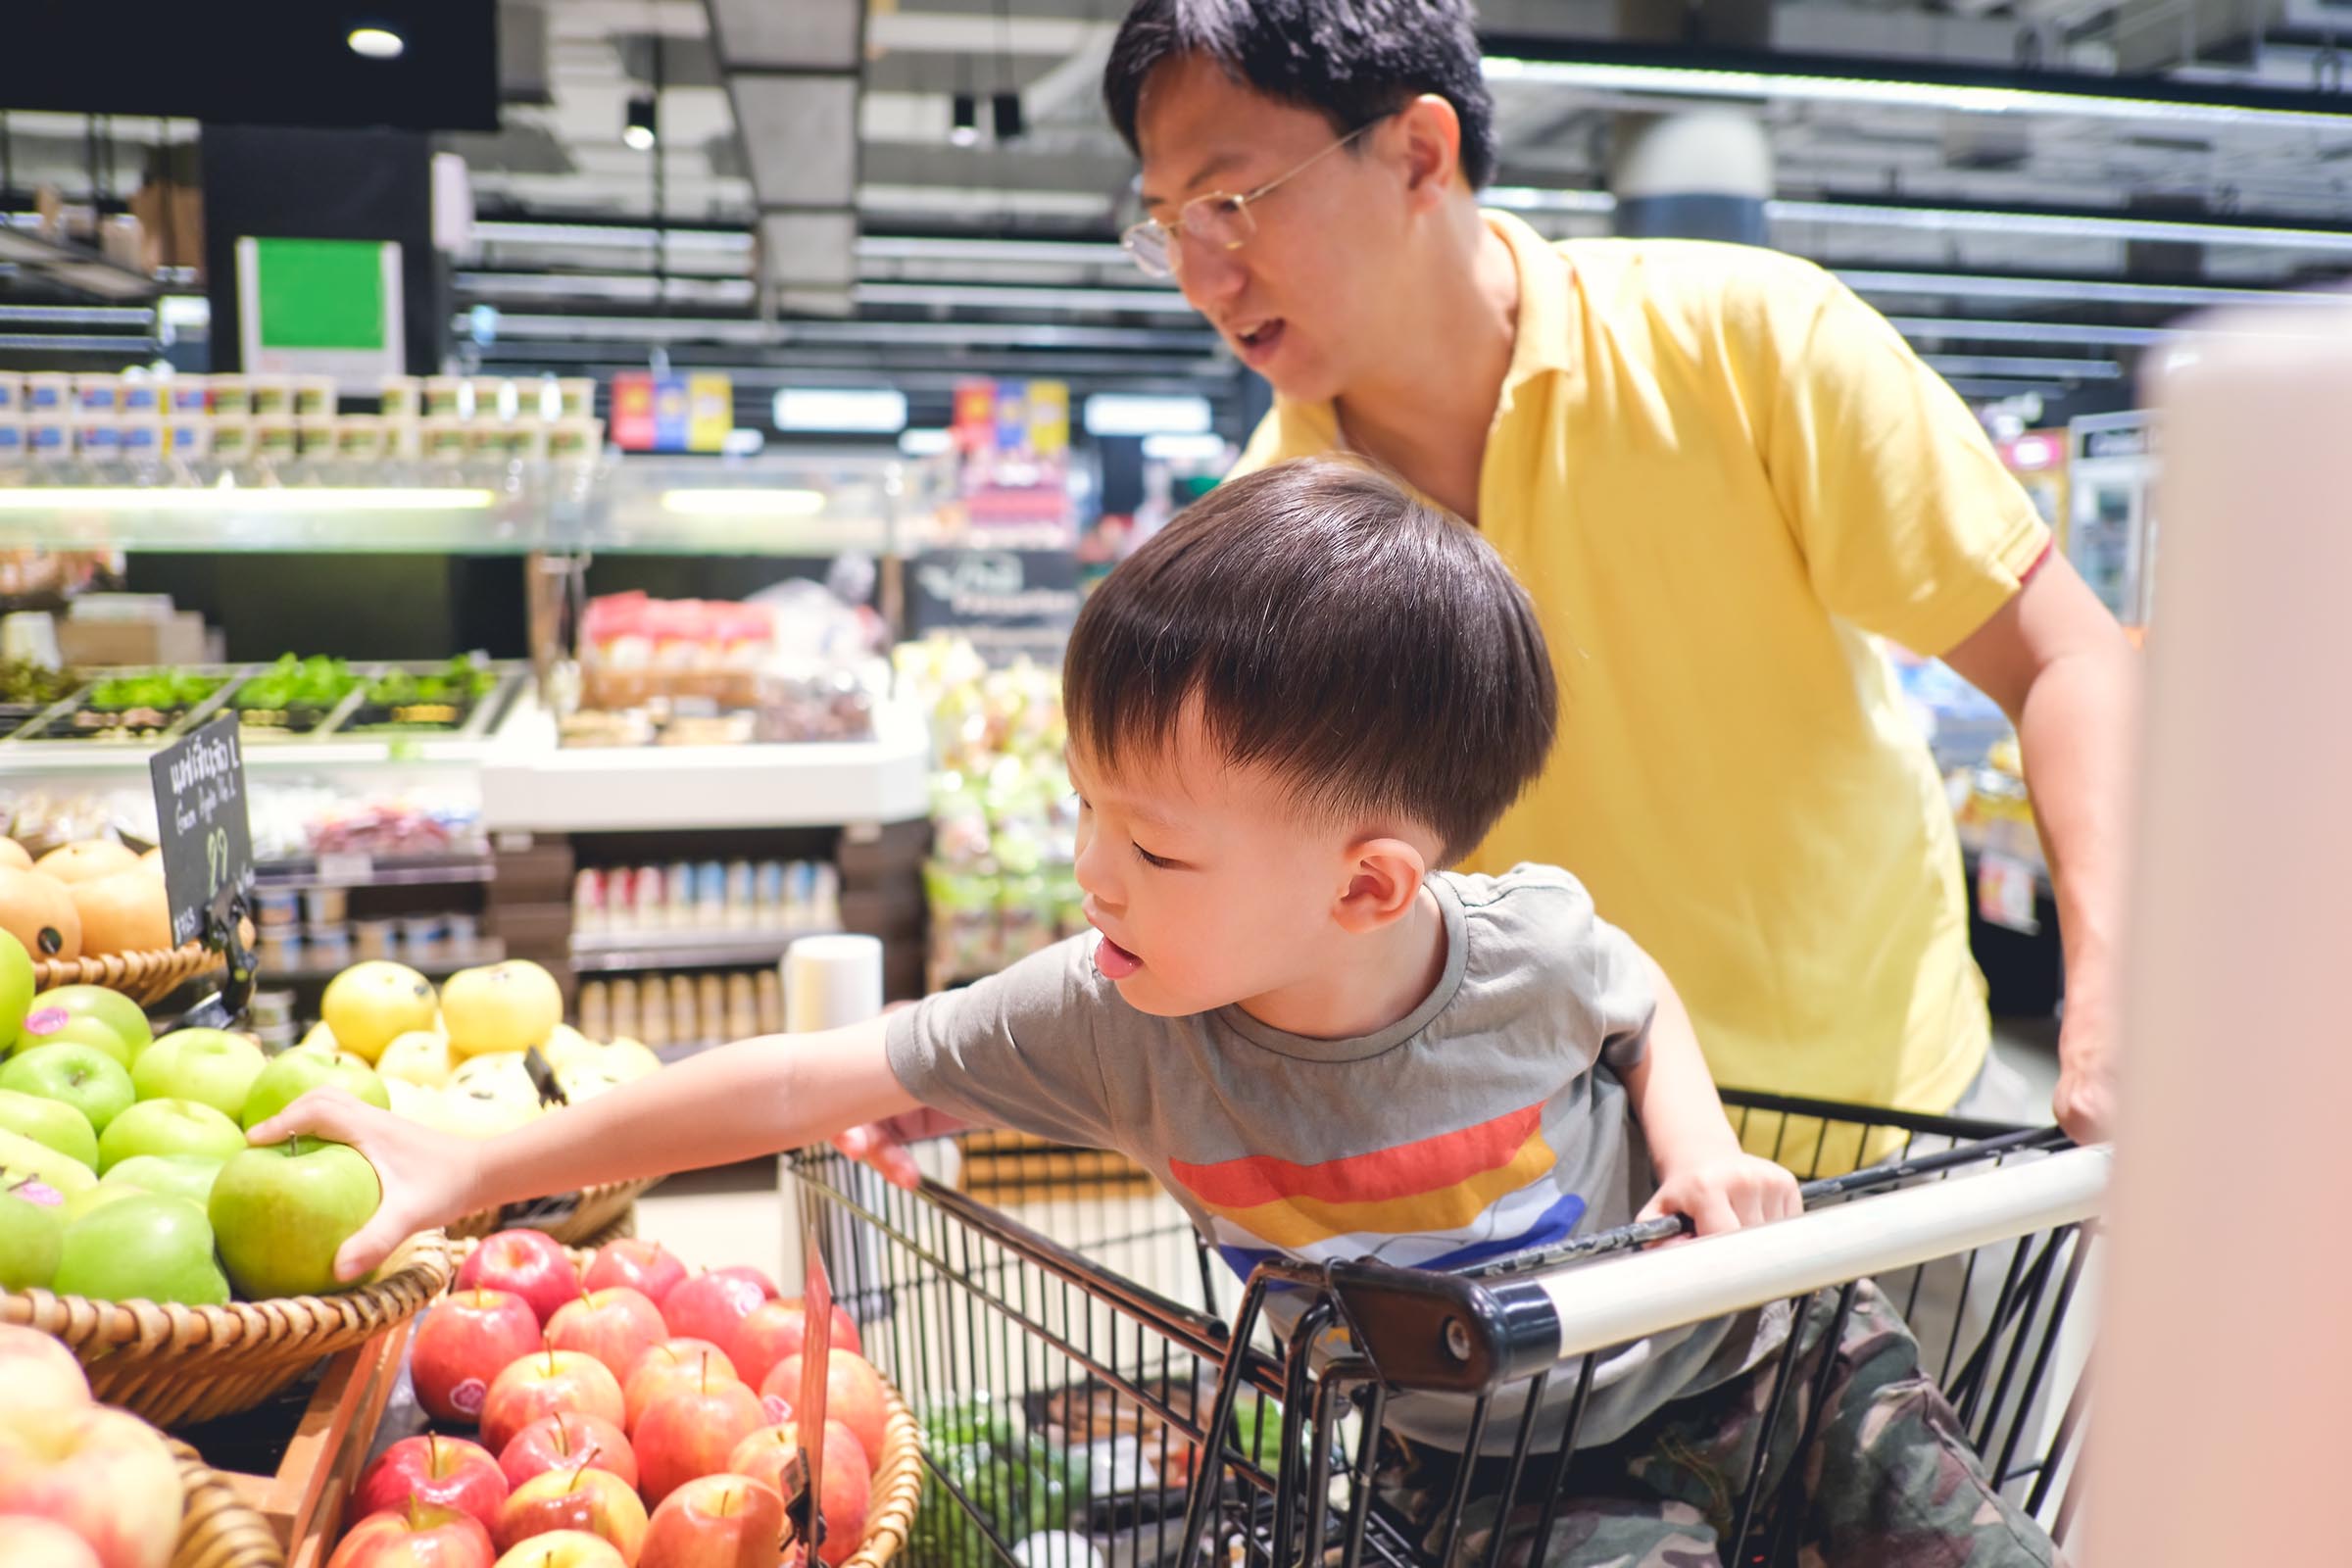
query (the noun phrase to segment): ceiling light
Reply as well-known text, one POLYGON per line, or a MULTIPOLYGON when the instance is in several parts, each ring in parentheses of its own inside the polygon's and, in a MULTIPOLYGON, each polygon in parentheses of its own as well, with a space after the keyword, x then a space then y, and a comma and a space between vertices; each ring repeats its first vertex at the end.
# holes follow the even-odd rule
POLYGON ((734 518, 806 517, 823 512, 827 498, 822 492, 802 489, 737 488, 667 489, 661 495, 660 508, 669 515, 705 518, 734 518))
POLYGON ((625 146, 636 151, 649 151, 656 146, 658 139, 656 101, 651 95, 639 95, 628 100, 621 138, 625 146))
POLYGON ((895 434, 906 428, 907 414, 906 397, 900 390, 795 387, 779 388, 773 400, 772 416, 775 426, 784 431, 895 434))
POLYGON ((2296 306, 2340 307, 2340 294, 2203 285, 1934 272, 1858 269, 1833 269, 1836 275, 1858 293, 1881 296, 1945 297, 2189 308, 2233 303, 2287 307, 2296 306))
POLYGON ((398 33, 380 25, 355 26, 347 35, 347 45, 353 53, 369 60, 386 61, 399 59, 405 53, 405 39, 398 33))
POLYGON ((1192 305, 1174 290, 1146 288, 1066 288, 1024 286, 873 282, 857 284, 852 291, 855 303, 880 305, 945 306, 954 308, 1131 311, 1154 314, 1195 315, 1192 305))
POLYGON ((1022 103, 1018 94, 1010 91, 1001 91, 992 96, 992 114, 995 140, 1001 144, 1018 140, 1024 133, 1022 103))
POLYGON ((476 242, 593 247, 651 247, 660 241, 671 254, 690 251, 748 256, 754 246, 749 230, 667 228, 659 231, 649 226, 532 220, 477 220, 470 228, 476 242))
POLYGON ((1088 396, 1083 407, 1083 428, 1095 436, 1146 436, 1155 434, 1200 434, 1212 429, 1212 413, 1206 398, 1195 396, 1159 396, 1108 393, 1088 396))
POLYGON ((975 146, 979 140, 976 96, 969 92, 956 92, 953 98, 950 142, 958 147, 975 146))
POLYGON ((899 449, 904 455, 916 458, 939 456, 951 451, 954 445, 952 432, 943 428, 909 428, 901 432, 898 442, 899 449))
MULTIPOLYGON (((1482 64, 1489 79, 1690 98, 1847 103, 2001 116, 2041 115, 2127 121, 2352 130, 2352 98, 2339 108, 2315 101, 2321 96, 2267 88, 2214 88, 2158 80, 2106 82, 2083 74, 2040 74, 2045 81, 2030 87, 1982 82, 1896 79, 1819 70, 1750 70, 1617 61, 1550 61, 1489 55, 1482 64), (2275 106, 2247 100, 2273 98, 2275 106)), ((1883 62, 1888 71, 1931 75, 1937 69, 1929 62, 1883 62)))

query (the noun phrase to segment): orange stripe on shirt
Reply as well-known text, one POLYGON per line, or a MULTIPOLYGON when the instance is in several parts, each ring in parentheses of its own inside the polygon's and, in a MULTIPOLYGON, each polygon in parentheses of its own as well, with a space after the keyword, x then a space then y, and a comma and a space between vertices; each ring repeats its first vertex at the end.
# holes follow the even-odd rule
POLYGON ((1276 1249, 1296 1250, 1346 1235, 1443 1234, 1469 1225, 1499 1200, 1535 1181, 1552 1168, 1556 1155, 1537 1126, 1507 1162, 1444 1188, 1386 1199, 1341 1202, 1317 1198, 1287 1198, 1243 1207, 1209 1204, 1210 1211, 1276 1249))
POLYGON ((1306 1165, 1269 1155, 1251 1155, 1202 1165, 1171 1160, 1171 1174, 1202 1203, 1215 1209, 1236 1211, 1278 1201, 1316 1200, 1325 1203, 1370 1203, 1433 1193, 1508 1165, 1521 1155, 1531 1135, 1540 1134, 1544 1102, 1540 1102, 1477 1125, 1365 1153, 1306 1165))

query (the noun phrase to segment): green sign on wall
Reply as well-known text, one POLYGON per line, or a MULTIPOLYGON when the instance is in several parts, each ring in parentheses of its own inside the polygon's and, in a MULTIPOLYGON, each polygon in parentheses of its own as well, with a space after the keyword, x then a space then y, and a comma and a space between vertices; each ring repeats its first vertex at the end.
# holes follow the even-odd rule
POLYGON ((237 244, 242 362, 248 373, 332 373, 347 390, 373 393, 381 376, 406 371, 401 296, 402 257, 399 243, 362 240, 242 237, 237 244))

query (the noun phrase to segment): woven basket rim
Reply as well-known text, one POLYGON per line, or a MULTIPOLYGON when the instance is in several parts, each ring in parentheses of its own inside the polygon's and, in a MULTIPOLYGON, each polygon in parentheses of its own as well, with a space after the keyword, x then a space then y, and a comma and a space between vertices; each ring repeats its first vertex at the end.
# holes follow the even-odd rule
MULTIPOLYGON (((451 1222, 452 1248, 460 1248, 505 1229, 542 1229, 536 1226, 505 1226, 501 1222, 505 1206, 474 1210, 451 1222)), ((591 1201, 605 1203, 623 1198, 633 1200, 656 1185, 662 1178, 648 1177, 596 1184, 576 1190, 580 1208, 586 1208, 591 1201)), ((463 1263, 463 1252, 456 1260, 463 1263)))
POLYGON ((161 1349, 186 1344, 300 1351, 308 1340, 363 1325, 355 1321, 377 1309, 389 1314, 376 1331, 406 1318, 444 1293, 457 1268, 446 1234, 433 1230, 414 1234, 397 1247, 377 1278, 335 1295, 291 1297, 198 1306, 145 1299, 104 1300, 38 1290, 0 1293, 0 1321, 27 1320, 71 1345, 122 1343, 125 1350, 148 1344, 161 1349))
POLYGON ((282 1568, 284 1558, 271 1528, 259 1512, 243 1501, 228 1484, 205 1463, 201 1454, 183 1441, 167 1433, 164 1438, 180 1471, 184 1511, 180 1537, 173 1554, 172 1568, 183 1568, 184 1564, 227 1564, 234 1568, 282 1568))
POLYGON ((225 962, 224 956, 211 953, 202 942, 193 940, 176 948, 165 949, 143 949, 104 955, 78 955, 73 958, 37 957, 33 959, 36 977, 44 970, 67 970, 115 962, 136 968, 157 968, 179 963, 200 964, 208 960, 225 962))

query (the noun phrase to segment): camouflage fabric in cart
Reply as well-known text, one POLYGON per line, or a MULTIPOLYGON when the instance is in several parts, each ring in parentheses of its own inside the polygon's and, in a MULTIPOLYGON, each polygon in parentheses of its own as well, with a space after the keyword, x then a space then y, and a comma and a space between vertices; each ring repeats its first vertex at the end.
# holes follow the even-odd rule
MULTIPOLYGON (((1760 1496, 1762 1540, 1779 1530, 1779 1562, 1824 1568, 2056 1568, 2067 1560, 2040 1526, 1995 1492, 1949 1403, 1921 1366, 1917 1343, 1875 1285, 1864 1281, 1835 1346, 1825 1345, 1836 1312, 1836 1293, 1816 1297, 1805 1314, 1799 1357, 1773 1439, 1760 1496), (1807 1429, 1825 1354, 1835 1358, 1818 1432, 1800 1472, 1801 1494, 1784 1493, 1796 1446, 1807 1429), (1782 1520, 1773 1507, 1786 1496, 1802 1516, 1782 1520)), ((1714 1392, 1670 1403, 1617 1443, 1577 1454, 1540 1568, 1721 1568, 1772 1395, 1777 1358, 1714 1392)), ((1500 1568, 1529 1568, 1542 1512, 1542 1461, 1531 1459, 1518 1503, 1502 1515, 1500 1463, 1490 1458, 1480 1464, 1450 1568, 1484 1568, 1499 1518, 1506 1535, 1500 1568)), ((1433 1556, 1443 1548, 1443 1515, 1457 1473, 1458 1457, 1389 1439, 1377 1480, 1381 1496, 1433 1556)))

